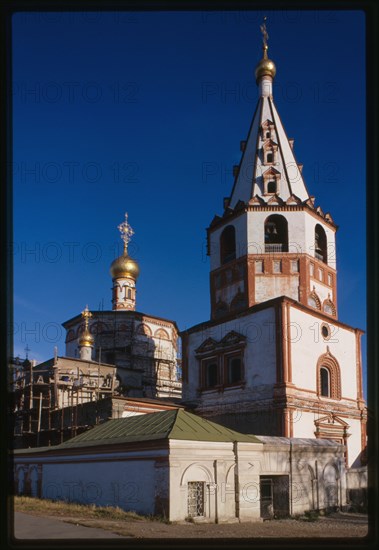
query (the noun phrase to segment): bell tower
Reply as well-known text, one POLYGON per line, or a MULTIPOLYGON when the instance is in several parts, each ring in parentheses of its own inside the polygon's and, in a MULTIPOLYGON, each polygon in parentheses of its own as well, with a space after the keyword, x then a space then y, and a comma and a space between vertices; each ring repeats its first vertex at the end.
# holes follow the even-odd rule
POLYGON ((287 136, 273 100, 273 84, 276 72, 275 64, 268 58, 267 31, 263 23, 263 53, 255 72, 259 93, 258 103, 246 140, 241 142, 241 157, 239 165, 234 168, 234 183, 230 196, 224 200, 224 210, 221 216, 215 216, 207 231, 210 260, 211 319, 182 331, 183 401, 196 409, 198 414, 243 433, 289 437, 330 439, 346 445, 346 464, 360 465, 364 459, 367 414, 362 388, 361 338, 363 331, 340 322, 337 317, 335 235, 337 228, 331 216, 316 205, 314 197, 309 195, 302 172, 302 166, 295 158, 292 139, 287 136))
POLYGON ((335 235, 337 228, 330 214, 315 205, 315 198, 309 195, 302 173, 303 165, 297 162, 294 152, 294 140, 288 138, 273 100, 273 86, 276 70, 274 62, 268 58, 268 36, 265 23, 261 27, 263 38, 263 56, 256 66, 255 75, 259 91, 259 99, 246 140, 241 142, 241 157, 239 165, 234 167, 234 183, 230 197, 224 199, 224 213, 220 216, 215 216, 207 230, 208 250, 210 262, 211 318, 218 319, 233 315, 254 305, 284 295, 337 319, 337 293, 335 235))

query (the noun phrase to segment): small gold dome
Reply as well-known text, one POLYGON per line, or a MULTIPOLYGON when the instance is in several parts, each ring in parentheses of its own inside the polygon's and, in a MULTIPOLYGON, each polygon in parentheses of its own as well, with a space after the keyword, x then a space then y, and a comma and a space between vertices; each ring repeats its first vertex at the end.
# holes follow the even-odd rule
POLYGON ((93 336, 88 329, 85 329, 81 335, 80 336, 78 341, 79 345, 80 346, 84 346, 89 347, 93 346, 94 342, 94 338, 93 336))
POLYGON ((139 266, 137 262, 125 253, 113 261, 110 268, 110 272, 113 279, 124 277, 129 277, 135 280, 139 277, 139 266))
POLYGON ((273 61, 268 58, 267 55, 267 49, 268 48, 264 49, 264 55, 257 65, 255 71, 255 77, 258 82, 260 78, 264 76, 270 76, 274 79, 276 72, 276 67, 273 61))

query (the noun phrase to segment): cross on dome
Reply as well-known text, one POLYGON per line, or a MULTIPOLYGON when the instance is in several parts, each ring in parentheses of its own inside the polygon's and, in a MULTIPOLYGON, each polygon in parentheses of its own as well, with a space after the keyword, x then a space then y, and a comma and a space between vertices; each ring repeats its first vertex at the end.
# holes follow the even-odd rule
POLYGON ((266 24, 267 16, 264 16, 263 21, 263 23, 260 27, 262 34, 263 45, 266 50, 268 46, 267 43, 269 36, 267 31, 266 24))
POLYGON ((86 305, 86 307, 82 313, 81 314, 85 322, 85 326, 86 330, 88 328, 88 324, 89 320, 92 316, 92 314, 89 310, 88 305, 86 305))
POLYGON ((126 253, 128 244, 129 243, 134 232, 132 228, 128 222, 128 215, 129 214, 125 213, 125 221, 121 223, 118 227, 118 231, 119 230, 121 234, 121 238, 124 243, 124 253, 126 253))

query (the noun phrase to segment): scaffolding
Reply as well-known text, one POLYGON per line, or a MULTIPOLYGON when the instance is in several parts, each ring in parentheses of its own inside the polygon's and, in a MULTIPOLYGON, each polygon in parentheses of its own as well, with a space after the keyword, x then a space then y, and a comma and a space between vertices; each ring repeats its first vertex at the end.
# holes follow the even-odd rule
POLYGON ((18 365, 14 368, 15 362, 11 363, 12 374, 11 383, 15 443, 18 447, 18 440, 27 446, 58 443, 81 432, 85 427, 78 416, 79 406, 89 402, 96 403, 108 396, 112 396, 117 386, 115 368, 109 365, 104 365, 67 358, 57 358, 34 367, 27 359, 22 364, 22 368, 18 365))

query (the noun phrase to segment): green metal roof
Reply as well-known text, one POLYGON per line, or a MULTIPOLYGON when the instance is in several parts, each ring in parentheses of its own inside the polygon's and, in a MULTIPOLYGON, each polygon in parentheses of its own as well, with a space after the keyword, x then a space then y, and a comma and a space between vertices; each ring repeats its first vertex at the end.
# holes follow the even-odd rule
POLYGON ((209 441, 216 441, 225 442, 229 441, 250 442, 260 443, 259 439, 252 435, 246 435, 230 429, 222 425, 205 419, 197 415, 182 410, 178 410, 171 430, 168 437, 171 439, 209 441))
MULTIPOLYGON (((219 442, 243 442, 262 443, 259 439, 252 435, 242 434, 183 410, 178 409, 139 415, 120 419, 112 419, 81 434, 59 445, 46 448, 42 450, 59 450, 104 445, 109 445, 158 440, 170 439, 219 442)), ((25 449, 17 452, 28 452, 25 449)))

